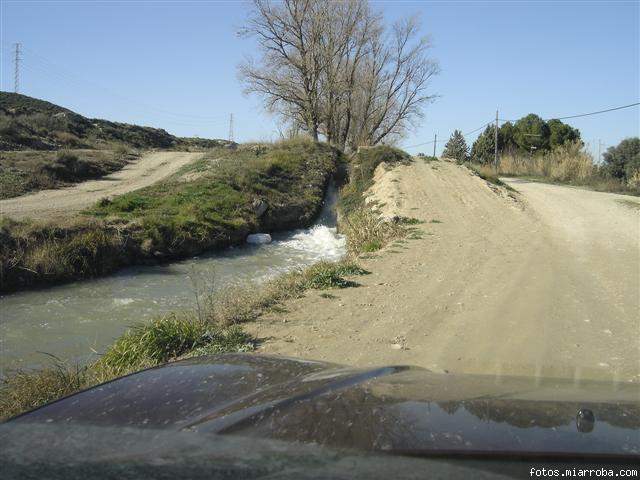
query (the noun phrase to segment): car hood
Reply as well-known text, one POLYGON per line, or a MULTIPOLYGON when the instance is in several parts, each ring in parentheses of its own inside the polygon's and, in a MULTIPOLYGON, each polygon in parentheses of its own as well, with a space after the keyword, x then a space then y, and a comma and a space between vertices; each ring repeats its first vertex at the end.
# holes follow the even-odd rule
POLYGON ((419 368, 403 366, 357 369, 319 362, 251 354, 229 354, 183 360, 129 375, 54 402, 10 420, 11 424, 32 423, 138 428, 239 435, 376 451, 425 454, 430 453, 509 453, 551 455, 636 455, 640 453, 640 390, 638 385, 561 379, 443 374, 419 368))

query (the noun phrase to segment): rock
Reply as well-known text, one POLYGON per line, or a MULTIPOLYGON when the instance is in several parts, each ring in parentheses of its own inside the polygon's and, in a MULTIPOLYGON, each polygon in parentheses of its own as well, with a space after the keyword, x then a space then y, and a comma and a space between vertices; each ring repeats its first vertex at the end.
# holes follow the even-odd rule
POLYGON ((264 233, 258 233, 256 234, 251 234, 247 236, 246 242, 252 244, 267 244, 271 242, 272 241, 272 237, 268 234, 264 233))
POLYGON ((259 219, 268 209, 268 204, 263 200, 259 199, 257 199, 252 202, 251 207, 253 211, 259 219))
POLYGON ((146 255, 148 255, 152 254, 153 246, 153 240, 149 238, 146 238, 141 244, 141 248, 142 252, 146 255))

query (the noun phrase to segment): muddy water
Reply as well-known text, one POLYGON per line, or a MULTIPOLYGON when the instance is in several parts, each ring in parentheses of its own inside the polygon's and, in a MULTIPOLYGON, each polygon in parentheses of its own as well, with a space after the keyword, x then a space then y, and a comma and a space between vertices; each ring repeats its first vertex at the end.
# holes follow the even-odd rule
POLYGON ((319 260, 337 260, 345 253, 345 238, 336 232, 334 208, 335 192, 330 189, 321 216, 312 228, 273 235, 274 241, 269 244, 231 248, 220 253, 201 256, 180 262, 158 266, 143 266, 129 268, 109 277, 73 283, 46 289, 7 295, 0 298, 0 375, 16 368, 33 368, 48 362, 51 354, 65 361, 83 363, 102 351, 129 326, 169 311, 190 308, 195 305, 195 291, 205 284, 215 289, 230 285, 248 285, 261 282, 280 273, 311 264, 319 260))

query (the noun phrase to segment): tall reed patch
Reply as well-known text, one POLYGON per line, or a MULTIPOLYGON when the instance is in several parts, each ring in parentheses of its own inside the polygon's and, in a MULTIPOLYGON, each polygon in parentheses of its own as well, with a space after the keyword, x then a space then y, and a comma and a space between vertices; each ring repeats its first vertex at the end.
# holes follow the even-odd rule
POLYGON ((475 165, 476 170, 490 181, 501 175, 527 177, 572 185, 589 187, 597 190, 640 195, 640 177, 638 182, 634 183, 633 178, 627 182, 609 176, 603 168, 595 163, 593 158, 581 142, 577 141, 563 144, 546 153, 531 156, 508 154, 501 155, 497 171, 494 165, 487 164, 475 165))

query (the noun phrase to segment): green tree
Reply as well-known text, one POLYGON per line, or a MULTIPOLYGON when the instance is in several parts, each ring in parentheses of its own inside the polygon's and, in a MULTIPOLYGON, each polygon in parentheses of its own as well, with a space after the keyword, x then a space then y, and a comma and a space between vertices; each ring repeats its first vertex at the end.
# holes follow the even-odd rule
POLYGON ((622 140, 617 146, 608 148, 603 155, 604 167, 605 172, 613 177, 625 180, 629 180, 640 167, 640 138, 634 137, 622 140))
POLYGON ((501 153, 508 153, 515 154, 519 149, 515 139, 515 126, 511 122, 507 122, 499 127, 498 134, 498 148, 501 153))
POLYGON ((442 155, 443 157, 456 159, 460 163, 464 162, 468 159, 469 155, 469 149, 467 145, 464 137, 461 131, 455 130, 446 144, 442 155))
MULTIPOLYGON (((474 142, 471 149, 471 160, 480 163, 490 163, 494 161, 495 147, 495 125, 488 125, 484 131, 474 142)), ((497 145, 501 145, 499 141, 497 145)))
POLYGON ((563 145, 568 142, 580 141, 580 131, 556 119, 552 119, 547 122, 550 134, 549 141, 549 145, 551 149, 563 145))
POLYGON ((549 150, 550 129, 546 122, 536 114, 530 114, 516 121, 514 128, 515 129, 514 136, 515 142, 522 152, 528 152, 545 151, 549 150))

